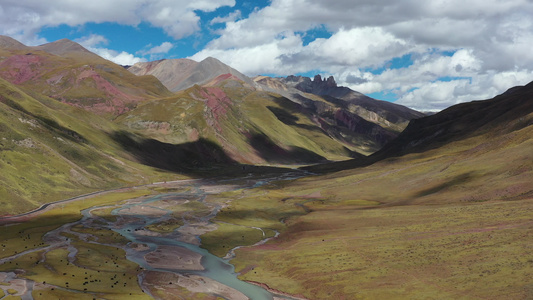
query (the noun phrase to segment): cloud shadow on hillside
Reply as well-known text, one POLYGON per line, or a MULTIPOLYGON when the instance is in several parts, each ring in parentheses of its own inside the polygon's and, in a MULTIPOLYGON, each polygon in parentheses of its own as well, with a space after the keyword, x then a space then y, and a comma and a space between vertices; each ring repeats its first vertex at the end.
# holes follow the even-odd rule
POLYGON ((181 144, 174 144, 166 143, 153 139, 145 138, 123 131, 118 131, 111 134, 112 139, 119 143, 123 149, 134 156, 140 163, 167 171, 183 173, 194 173, 200 169, 205 168, 211 168, 222 165, 239 165, 234 160, 227 156, 221 147, 210 141, 202 138, 194 142, 190 142, 181 144))
POLYGON ((288 112, 284 109, 272 106, 267 106, 267 110, 268 109, 275 115, 278 120, 287 125, 296 127, 311 131, 320 132, 324 132, 320 127, 314 126, 306 124, 300 124, 296 122, 300 120, 299 119, 298 117, 288 112))
POLYGON ((445 189, 455 186, 467 183, 468 181, 472 180, 472 172, 468 172, 457 176, 441 184, 422 190, 415 194, 415 198, 423 197, 426 196, 437 193, 445 189))
POLYGON ((284 149, 278 145, 267 136, 263 134, 256 134, 251 136, 249 140, 250 145, 254 148, 258 155, 259 155, 265 160, 272 163, 293 164, 314 163, 327 162, 328 160, 322 156, 311 151, 297 146, 291 146, 290 149, 284 149))
POLYGON ((242 164, 229 157, 220 146, 206 139, 202 138, 196 141, 179 144, 175 144, 165 143, 154 139, 146 138, 124 131, 118 131, 110 134, 111 138, 119 144, 125 151, 134 156, 137 161, 145 165, 164 170, 188 175, 198 177, 208 177, 219 176, 238 177, 244 174, 254 173, 261 174, 274 173, 272 174, 288 172, 286 168, 268 167, 248 165, 242 164))

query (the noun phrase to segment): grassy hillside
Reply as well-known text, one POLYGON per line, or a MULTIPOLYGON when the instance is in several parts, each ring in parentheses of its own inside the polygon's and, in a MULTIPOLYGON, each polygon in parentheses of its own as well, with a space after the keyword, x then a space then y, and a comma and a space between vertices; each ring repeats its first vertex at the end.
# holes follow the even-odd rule
POLYGON ((301 164, 332 160, 346 159, 355 154, 342 144, 328 136, 304 110, 300 111, 298 105, 277 95, 259 91, 249 88, 232 78, 220 79, 217 84, 202 87, 194 86, 171 97, 146 103, 133 110, 118 117, 116 121, 140 134, 154 138, 162 142, 171 143, 193 142, 202 138, 220 146, 229 157, 236 161, 243 163, 301 164))
POLYGON ((121 146, 113 140, 111 134, 119 130, 119 127, 108 121, 91 113, 59 102, 36 93, 31 95, 0 78, 0 163, 2 171, 0 175, 0 197, 2 204, 2 213, 16 214, 36 207, 41 204, 100 189, 135 183, 145 183, 150 176, 161 176, 154 170, 135 162, 135 158, 123 151, 121 146))
MULTIPOLYGON (((313 299, 407 299, 447 298, 526 299, 533 296, 533 287, 530 280, 533 269, 531 250, 533 193, 531 182, 533 178, 533 109, 525 110, 525 105, 518 116, 504 115, 468 132, 460 138, 458 133, 447 144, 437 144, 402 156, 385 159, 368 166, 225 195, 237 200, 217 215, 217 220, 232 224, 275 229, 282 232, 279 237, 262 246, 238 249, 234 262, 243 279, 265 283, 272 288, 313 299)), ((479 109, 496 103, 503 108, 504 99, 498 98, 480 105, 476 103, 470 104, 479 109)), ((521 96, 521 103, 530 103, 532 98, 527 92, 521 96)), ((507 98, 507 108, 514 109, 513 99, 507 98)), ((224 254, 216 245, 210 245, 214 250, 224 254)), ((212 232, 210 239, 218 233, 212 232)))
POLYGON ((40 93, 69 104, 89 110, 109 117, 130 110, 140 102, 158 97, 168 96, 172 94, 153 76, 135 76, 122 67, 104 59, 90 52, 77 50, 82 46, 67 40, 62 40, 49 47, 29 47, 21 49, 0 48, 0 77, 25 89, 40 93), (73 47, 76 51, 67 51, 73 47), (57 50, 66 47, 63 51, 57 50))

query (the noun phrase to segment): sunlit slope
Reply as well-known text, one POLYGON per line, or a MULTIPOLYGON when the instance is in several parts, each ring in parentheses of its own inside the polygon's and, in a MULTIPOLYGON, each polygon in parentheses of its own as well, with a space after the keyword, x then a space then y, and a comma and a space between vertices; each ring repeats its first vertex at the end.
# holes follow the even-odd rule
POLYGON ((244 279, 265 283, 273 288, 312 299, 354 299, 359 298, 382 299, 402 299, 439 298, 526 299, 532 296, 531 275, 533 271, 531 248, 533 229, 531 214, 533 207, 533 96, 529 85, 487 101, 464 104, 451 108, 440 115, 417 121, 427 124, 446 124, 441 140, 428 130, 426 136, 416 135, 391 146, 406 152, 393 152, 390 156, 369 166, 294 181, 288 184, 243 191, 228 196, 238 200, 217 215, 217 220, 247 226, 262 224, 282 231, 280 236, 263 246, 239 249, 234 263, 244 279), (416 146, 411 141, 425 141, 416 146))
POLYGON ((2 214, 13 214, 29 210, 47 202, 58 200, 91 191, 128 184, 146 182, 145 177, 153 176, 156 172, 136 162, 136 158, 124 152, 121 146, 111 138, 112 133, 120 130, 118 126, 94 114, 59 102, 36 93, 29 94, 0 78, 0 198, 2 214))
POLYGON ((127 111, 134 107, 140 102, 172 94, 153 76, 135 76, 122 67, 100 57, 90 52, 78 44, 66 39, 35 47, 22 47, 0 36, 0 42, 4 41, 0 47, 0 77, 27 90, 31 90, 72 105, 83 108, 102 115, 111 116, 127 111))
POLYGON ((355 154, 344 145, 328 136, 302 108, 290 101, 278 95, 255 90, 233 76, 226 74, 204 86, 196 85, 171 97, 146 103, 133 110, 118 117, 116 121, 137 132, 169 143, 182 143, 195 141, 202 138, 219 145, 233 160, 243 163, 305 164, 333 160, 346 159, 355 154))
POLYGON ((206 84, 217 77, 224 74, 231 74, 251 86, 254 85, 253 81, 245 75, 216 59, 217 58, 209 57, 199 62, 188 59, 166 59, 149 62, 140 62, 126 69, 132 73, 138 75, 152 75, 159 79, 170 91, 177 92, 194 86, 195 84, 202 85, 206 84))

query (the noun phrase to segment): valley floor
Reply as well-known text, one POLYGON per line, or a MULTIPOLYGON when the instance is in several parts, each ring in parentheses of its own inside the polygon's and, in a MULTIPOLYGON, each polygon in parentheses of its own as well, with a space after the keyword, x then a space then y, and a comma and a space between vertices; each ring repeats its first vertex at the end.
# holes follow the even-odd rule
MULTIPOLYGON (((23 299, 79 299, 101 297, 110 299, 157 298, 217 299, 221 297, 228 299, 279 299, 275 292, 269 293, 263 288, 238 280, 232 266, 226 260, 216 257, 200 247, 200 236, 221 227, 232 230, 241 226, 230 224, 217 224, 209 222, 227 202, 214 200, 206 201, 207 195, 213 195, 213 200, 220 193, 261 185, 281 176, 277 174, 270 178, 245 178, 238 180, 182 180, 102 192, 55 203, 27 214, 0 219, 2 224, 0 262, 0 287, 4 294, 23 299)), ((243 227, 245 232, 236 240, 226 242, 232 245, 248 245, 270 239, 272 232, 266 233, 259 227, 243 227)))
POLYGON ((129 189, 62 204, 22 222, 4 225, 1 232, 0 273, 3 293, 25 297, 73 299, 100 297, 113 299, 138 298, 215 299, 220 296, 229 299, 270 299, 277 297, 295 299, 525 299, 533 297, 533 193, 531 182, 533 175, 533 160, 531 156, 533 127, 528 127, 499 138, 474 137, 421 153, 383 160, 367 167, 320 175, 296 174, 253 176, 238 179, 200 180, 129 189), (246 282, 252 282, 267 288, 270 292, 246 282))

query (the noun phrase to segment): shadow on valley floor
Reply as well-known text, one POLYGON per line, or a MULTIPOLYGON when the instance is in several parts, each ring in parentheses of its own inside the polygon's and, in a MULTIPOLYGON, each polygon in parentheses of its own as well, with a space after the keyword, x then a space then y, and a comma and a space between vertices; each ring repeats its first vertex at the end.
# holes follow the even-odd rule
POLYGON ((135 157, 141 163, 156 168, 172 172, 180 173, 197 177, 207 177, 220 176, 239 177, 251 173, 280 173, 287 172, 286 168, 266 167, 261 167, 250 165, 241 164, 235 161, 227 155, 220 146, 208 140, 202 138, 197 141, 180 144, 171 144, 152 139, 141 137, 125 131, 118 131, 110 134, 111 138, 121 145, 123 149, 135 157))
POLYGON ((267 136, 263 134, 254 134, 249 140, 250 144, 263 159, 271 163, 292 164, 298 164, 321 163, 329 161, 326 158, 311 151, 300 147, 292 146, 288 150, 283 148, 278 145, 267 136))
POLYGON ((415 198, 422 197, 433 194, 437 193, 447 188, 458 185, 466 183, 472 179, 472 172, 468 172, 457 176, 448 181, 433 187, 425 189, 415 194, 415 198))

